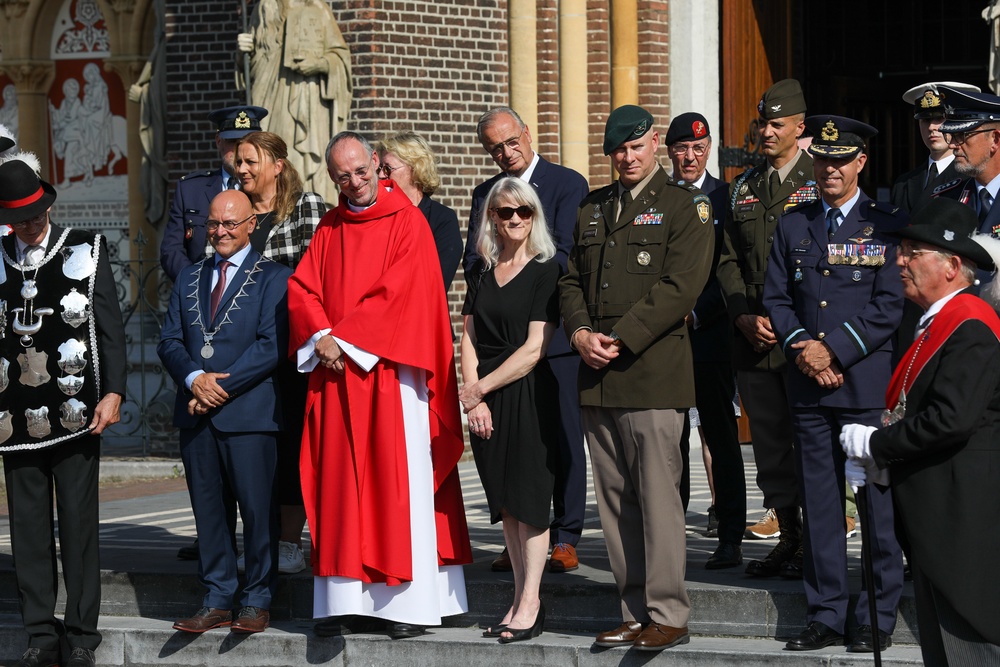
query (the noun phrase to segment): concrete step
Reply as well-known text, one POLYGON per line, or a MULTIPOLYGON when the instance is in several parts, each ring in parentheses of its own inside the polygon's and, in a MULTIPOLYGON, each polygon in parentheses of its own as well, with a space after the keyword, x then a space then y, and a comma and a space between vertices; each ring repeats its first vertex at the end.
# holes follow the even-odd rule
MULTIPOLYGON (((686 666, 732 666, 749 667, 779 665, 836 667, 874 664, 872 655, 847 653, 845 647, 831 647, 815 652, 784 652, 782 642, 764 639, 746 639, 693 636, 689 643, 656 654, 626 649, 602 649, 592 646, 593 634, 548 631, 532 641, 503 645, 480 636, 480 631, 468 628, 439 628, 420 638, 392 641, 382 634, 356 635, 345 638, 320 638, 312 634, 310 622, 281 620, 264 633, 252 636, 239 636, 220 629, 197 636, 174 631, 169 620, 103 616, 100 625, 105 638, 97 653, 98 665, 130 667, 219 666, 263 667, 299 665, 359 666, 427 665, 437 667, 496 667, 500 665, 579 666, 615 665, 622 667, 655 664, 686 666)), ((13 660, 21 655, 26 640, 18 629, 20 618, 0 616, 0 659, 13 660)), ((895 645, 882 655, 883 665, 922 665, 918 647, 895 645)))

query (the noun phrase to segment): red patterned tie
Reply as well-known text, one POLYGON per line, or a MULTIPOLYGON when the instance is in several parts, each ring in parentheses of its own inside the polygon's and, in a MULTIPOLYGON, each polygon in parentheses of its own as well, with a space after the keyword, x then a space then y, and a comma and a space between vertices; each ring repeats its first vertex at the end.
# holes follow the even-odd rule
POLYGON ((210 309, 210 320, 214 321, 220 302, 226 288, 227 278, 226 273, 227 269, 232 263, 226 260, 223 260, 218 263, 219 277, 217 282, 211 294, 210 309))

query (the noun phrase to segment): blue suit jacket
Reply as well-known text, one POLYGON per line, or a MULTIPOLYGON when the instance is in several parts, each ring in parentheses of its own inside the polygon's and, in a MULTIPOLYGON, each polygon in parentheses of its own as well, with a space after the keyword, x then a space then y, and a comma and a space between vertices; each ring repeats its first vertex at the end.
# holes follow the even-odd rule
POLYGON ((765 279, 763 304, 770 317, 778 342, 787 359, 788 397, 793 407, 823 406, 859 409, 884 407, 884 395, 891 373, 892 335, 899 324, 903 306, 902 286, 895 260, 896 240, 884 233, 907 225, 908 215, 891 205, 874 202, 863 193, 830 241, 822 201, 801 205, 782 216, 776 229, 765 279), (834 390, 821 388, 816 382, 799 371, 794 362, 800 351, 791 348, 794 342, 820 338, 830 346, 844 372, 844 386, 834 390), (885 259, 883 264, 830 264, 829 244, 843 244, 849 248, 881 246, 878 253, 885 259))
POLYGON ((222 180, 221 169, 203 170, 184 176, 178 181, 160 247, 160 259, 162 267, 171 280, 176 280, 182 269, 199 261, 205 257, 206 235, 205 223, 212 199, 222 191, 222 180))
POLYGON ((251 250, 224 293, 211 329, 228 317, 230 321, 222 324, 212 342, 214 355, 206 360, 200 354, 204 341, 201 327, 195 323, 200 316, 204 322, 208 315, 214 261, 209 259, 183 269, 175 282, 157 351, 165 367, 178 386, 174 423, 180 428, 194 428, 203 419, 210 419, 214 426, 223 432, 270 432, 280 430, 282 423, 280 404, 272 375, 278 365, 287 355, 288 336, 287 283, 292 270, 273 261, 261 259, 260 254, 251 250), (185 377, 199 369, 209 372, 230 373, 229 377, 218 382, 230 397, 225 404, 203 416, 188 415, 187 405, 193 394, 185 387, 185 377), (235 298, 237 307, 229 308, 235 298))
MULTIPOLYGON (((565 274, 569 255, 573 245, 579 205, 588 193, 588 184, 582 175, 571 169, 549 162, 539 155, 539 161, 532 174, 531 181, 541 201, 549 229, 552 233, 557 247, 556 258, 565 274)), ((508 176, 500 173, 476 187, 473 193, 464 258, 462 263, 467 280, 471 277, 479 257, 476 247, 476 237, 481 219, 484 202, 490 190, 496 182, 508 176)))

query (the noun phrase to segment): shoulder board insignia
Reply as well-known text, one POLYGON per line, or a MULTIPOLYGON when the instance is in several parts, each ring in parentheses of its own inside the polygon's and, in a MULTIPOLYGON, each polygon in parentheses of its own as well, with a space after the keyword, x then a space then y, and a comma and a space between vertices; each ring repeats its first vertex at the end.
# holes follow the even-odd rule
POLYGON ((807 200, 793 201, 789 200, 784 206, 781 213, 783 214, 798 210, 807 206, 814 204, 816 200, 807 200))
POLYGON ((956 179, 940 185, 932 190, 932 195, 937 195, 943 192, 951 189, 957 186, 962 183, 962 179, 956 179))
POLYGON ((900 211, 899 207, 887 202, 871 200, 869 203, 870 208, 885 214, 895 216, 900 211))

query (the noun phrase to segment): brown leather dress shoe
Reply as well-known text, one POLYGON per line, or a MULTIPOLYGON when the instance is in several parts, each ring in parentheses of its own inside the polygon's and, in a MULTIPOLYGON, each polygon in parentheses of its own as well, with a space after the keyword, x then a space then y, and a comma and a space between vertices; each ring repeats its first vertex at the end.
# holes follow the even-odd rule
POLYGON ((633 645, 636 650, 647 651, 658 651, 681 644, 686 644, 690 641, 687 627, 678 628, 651 622, 635 641, 633 645))
POLYGON ((513 570, 512 565, 507 548, 505 548, 501 554, 492 561, 491 570, 495 572, 509 572, 513 570))
POLYGON ((614 629, 600 633, 595 640, 595 646, 610 648, 624 646, 631 646, 643 631, 643 625, 637 622, 623 622, 620 626, 614 629))
POLYGON ((202 607, 191 617, 176 621, 172 627, 176 630, 199 634, 211 629, 229 626, 232 621, 232 614, 230 610, 202 607))
POLYGON ((557 543, 553 548, 549 562, 549 569, 553 572, 566 572, 578 569, 579 565, 577 554, 574 546, 566 543, 557 543))
POLYGON ((241 634, 250 634, 262 632, 269 627, 269 610, 251 606, 246 606, 241 609, 237 618, 232 623, 231 632, 241 634))

